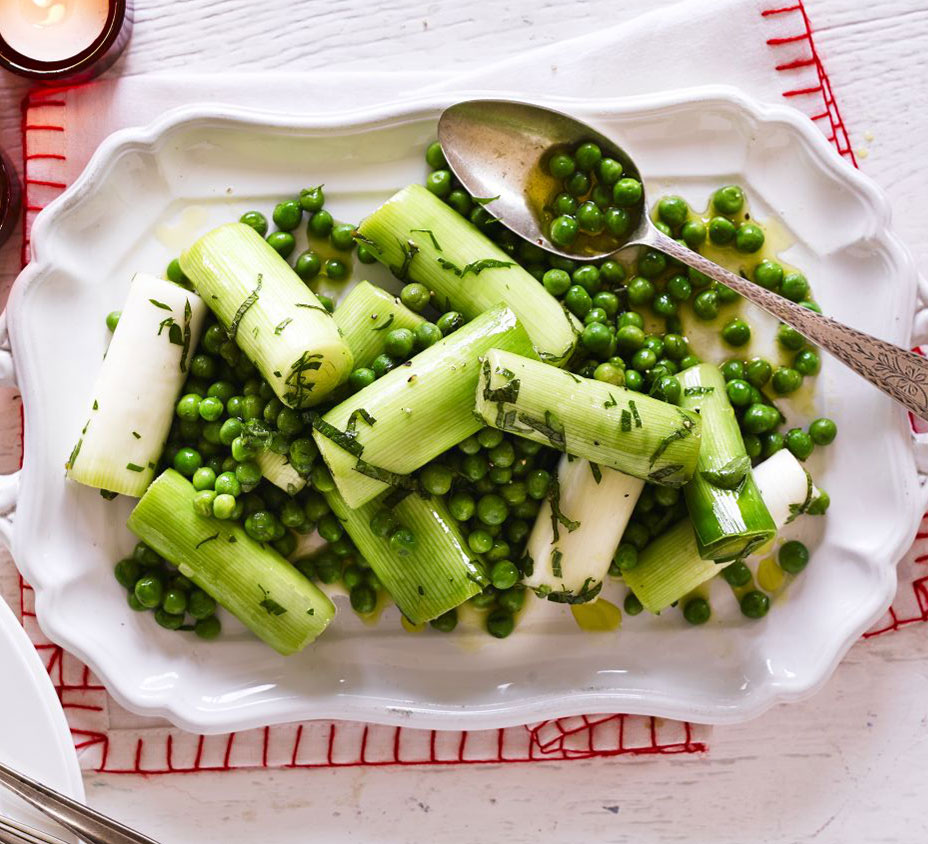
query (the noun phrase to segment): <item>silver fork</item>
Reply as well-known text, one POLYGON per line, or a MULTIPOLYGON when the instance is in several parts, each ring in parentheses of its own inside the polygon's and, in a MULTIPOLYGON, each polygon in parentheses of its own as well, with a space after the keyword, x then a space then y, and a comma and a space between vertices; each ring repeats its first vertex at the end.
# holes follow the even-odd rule
POLYGON ((0 844, 66 844, 62 839, 26 825, 13 819, 0 814, 0 844))
MULTIPOLYGON (((154 840, 0 763, 0 783, 60 825, 90 844, 158 844, 154 840)), ((4 818, 0 829, 0 843, 5 844, 36 844, 43 841, 47 844, 62 844, 60 840, 39 831, 26 827, 27 832, 15 829, 22 824, 4 818), (2 838, 4 833, 11 837, 2 838)))

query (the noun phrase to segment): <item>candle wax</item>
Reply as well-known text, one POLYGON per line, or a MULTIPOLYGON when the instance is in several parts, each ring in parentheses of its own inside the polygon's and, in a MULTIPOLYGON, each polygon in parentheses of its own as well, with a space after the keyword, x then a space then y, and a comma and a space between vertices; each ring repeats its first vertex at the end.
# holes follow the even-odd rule
POLYGON ((108 0, 0 0, 0 35, 7 44, 22 55, 38 61, 59 61, 73 56, 90 46, 103 30, 107 18, 108 0))

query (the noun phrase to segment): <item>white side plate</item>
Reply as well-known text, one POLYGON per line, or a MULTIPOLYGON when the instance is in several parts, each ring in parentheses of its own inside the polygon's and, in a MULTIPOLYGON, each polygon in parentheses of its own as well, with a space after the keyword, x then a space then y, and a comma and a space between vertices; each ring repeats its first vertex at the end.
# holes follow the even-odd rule
MULTIPOLYGON (((196 235, 255 206, 264 209, 304 185, 323 183, 337 218, 355 221, 398 188, 424 176, 423 152, 445 100, 430 99, 326 118, 284 117, 217 107, 190 108, 171 114, 148 128, 124 130, 106 140, 77 182, 38 217, 32 234, 34 261, 14 285, 9 329, 26 410, 26 454, 12 545, 17 563, 36 590, 38 616, 47 635, 85 660, 122 704, 138 712, 161 713, 186 729, 209 733, 306 718, 337 717, 450 729, 494 727, 583 712, 620 711, 719 723, 748 719, 779 701, 806 695, 821 685, 856 638, 886 609, 895 591, 895 563, 909 546, 925 504, 906 416, 885 397, 826 356, 815 404, 838 422, 838 442, 809 463, 819 485, 833 496, 829 516, 797 525, 815 549, 811 565, 760 623, 743 620, 725 586, 713 599, 714 619, 700 630, 688 627, 678 612, 628 619, 620 632, 593 635, 579 631, 565 608, 536 601, 514 636, 500 642, 478 632, 412 635, 402 632, 395 609, 369 628, 344 607, 327 635, 301 655, 284 659, 233 626, 219 642, 207 643, 159 629, 149 614, 132 613, 111 567, 134 543, 124 526, 130 500, 104 501, 95 491, 65 483, 63 465, 82 423, 92 380, 106 344, 103 315, 120 305, 133 271, 158 272, 196 235)), ((746 186, 755 218, 783 220, 792 244, 784 257, 806 272, 825 311, 865 331, 907 346, 915 308, 917 277, 911 258, 889 229, 888 203, 870 181, 841 162, 811 123, 795 111, 758 104, 732 89, 715 88, 604 102, 553 102, 619 138, 646 174, 651 198, 670 188, 701 206, 717 185, 732 181, 746 186)), ((773 320, 752 315, 759 351, 768 350, 773 320)), ((807 421, 813 407, 786 407, 794 425, 807 421)), ((364 277, 392 285, 381 267, 363 267, 364 277)))
MULTIPOLYGON (((84 800, 83 784, 71 735, 60 704, 47 672, 26 634, 5 602, 0 597, 0 675, 3 679, 3 691, 0 695, 0 760, 17 770, 75 799, 84 800)), ((0 813, 60 837, 68 838, 67 833, 6 790, 0 787, 0 813)))

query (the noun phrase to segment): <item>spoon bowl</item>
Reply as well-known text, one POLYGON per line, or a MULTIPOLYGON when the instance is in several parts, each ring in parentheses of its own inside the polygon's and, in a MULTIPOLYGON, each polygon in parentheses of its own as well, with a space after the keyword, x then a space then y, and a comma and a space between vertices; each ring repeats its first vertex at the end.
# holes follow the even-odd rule
POLYGON ((438 137, 449 166, 468 192, 481 199, 489 211, 513 232, 548 251, 576 261, 604 260, 633 245, 655 248, 736 291, 838 358, 852 370, 922 419, 928 420, 928 359, 857 330, 796 303, 727 270, 659 230, 649 218, 643 189, 639 219, 617 247, 607 251, 567 252, 553 245, 543 228, 542 204, 553 194, 557 184, 543 165, 545 157, 558 148, 573 148, 581 142, 592 141, 623 165, 624 174, 645 183, 633 160, 619 145, 584 123, 553 110, 521 102, 501 100, 473 100, 455 104, 444 111, 438 124, 438 137))
POLYGON ((542 225, 542 206, 557 189, 558 183, 542 164, 555 148, 571 148, 584 141, 593 141, 599 145, 604 155, 615 159, 623 166, 623 175, 642 181, 638 169, 629 155, 613 141, 585 124, 557 111, 520 102, 500 100, 470 100, 453 105, 443 112, 438 123, 438 138, 451 170, 473 196, 494 199, 486 204, 487 209, 515 234, 557 255, 579 261, 592 261, 606 259, 619 248, 647 242, 652 225, 644 212, 617 246, 603 251, 567 251, 552 243, 542 225))

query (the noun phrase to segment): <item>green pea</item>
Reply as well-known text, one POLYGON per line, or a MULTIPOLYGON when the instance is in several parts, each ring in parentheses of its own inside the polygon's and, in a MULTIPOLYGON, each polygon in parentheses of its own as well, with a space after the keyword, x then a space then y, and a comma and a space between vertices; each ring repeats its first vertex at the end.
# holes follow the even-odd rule
POLYGON ((542 468, 531 472, 526 476, 526 484, 528 495, 534 500, 539 501, 545 498, 547 494, 551 480, 551 474, 542 468))
POLYGON ((303 210, 299 202, 295 200, 291 200, 280 203, 275 206, 272 217, 274 223, 281 231, 292 231, 301 223, 303 210))
POLYGON ((619 179, 623 172, 623 167, 621 163, 614 159, 608 157, 604 157, 600 159, 596 168, 599 179, 604 185, 610 186, 615 184, 619 179))
POLYGON ((813 376, 818 374, 821 368, 821 362, 819 356, 815 350, 811 349, 803 349, 796 354, 793 361, 793 368, 801 374, 805 376, 813 376))
POLYGON ((169 589, 164 592, 161 604, 162 608, 168 613, 174 615, 182 615, 187 611, 188 598, 185 592, 177 589, 169 589))
POLYGON ((361 615, 366 615, 371 613, 376 609, 377 601, 377 593, 371 586, 365 583, 358 583, 350 589, 349 597, 351 606, 354 611, 361 615))
POLYGON ((329 258, 324 263, 323 270, 327 278, 331 280, 338 281, 345 279, 349 271, 347 264, 339 258, 329 258))
POLYGON ((641 392, 643 390, 644 380, 642 374, 635 370, 626 370, 625 375, 625 387, 630 390, 637 392, 641 392))
POLYGON ((628 207, 636 205, 640 202, 643 196, 643 189, 640 181, 636 179, 626 177, 619 180, 615 183, 613 190, 613 200, 616 206, 623 207, 628 207))
POLYGON ((236 507, 236 501, 235 497, 229 494, 214 494, 211 503, 211 515, 218 519, 225 520, 232 518, 234 512, 236 507))
POLYGON ((817 313, 822 313, 821 307, 813 301, 805 300, 800 302, 799 301, 800 306, 813 311, 817 313))
POLYGON ((179 400, 176 406, 175 413, 180 419, 190 421, 195 421, 199 419, 199 405, 202 397, 192 393, 188 393, 179 400))
POLYGON ((455 331, 464 324, 464 320, 463 315, 455 311, 450 311, 441 315, 436 322, 437 327, 443 336, 447 336, 455 331))
POLYGON ((386 354, 379 354, 372 362, 370 367, 378 378, 395 368, 398 362, 386 354))
POLYGON ((349 251, 355 246, 354 236, 355 230, 355 226, 347 223, 340 223, 334 225, 329 235, 332 246, 337 249, 343 251, 349 251))
POLYGON ((195 634, 200 638, 207 641, 216 639, 221 634, 221 624, 219 620, 215 615, 210 617, 198 620, 195 625, 194 630, 195 634))
POLYGON ((749 404, 752 396, 751 391, 751 387, 746 381, 738 379, 730 380, 726 385, 726 390, 729 400, 734 407, 743 407, 749 404))
POLYGON ((633 592, 629 591, 626 595, 623 602, 623 609, 626 614, 630 616, 635 616, 639 614, 643 611, 643 606, 638 598, 633 592))
POLYGON ((605 225, 606 229, 612 237, 619 239, 625 236, 631 227, 631 213, 625 208, 608 207, 605 212, 605 225))
POLYGON ((598 322, 592 322, 583 329, 581 336, 581 343, 586 350, 594 354, 600 355, 608 352, 613 337, 612 333, 608 327, 602 323, 598 322))
POLYGON ((627 292, 628 300, 631 305, 636 307, 650 304, 654 297, 655 293, 655 288, 653 282, 642 276, 636 276, 629 281, 627 287, 627 292))
POLYGON ((404 328, 389 330, 384 339, 384 351, 393 358, 399 360, 407 360, 412 354, 415 342, 415 337, 411 330, 404 328))
POLYGON ((565 181, 565 187, 570 194, 576 197, 583 196, 589 192, 591 185, 590 177, 586 174, 580 171, 576 172, 565 181))
POLYGON ((468 547, 475 553, 481 554, 489 551, 493 545, 493 537, 490 533, 483 529, 477 529, 470 532, 467 537, 468 547))
POLYGON ((181 268, 178 259, 173 259, 167 266, 165 274, 167 279, 179 285, 186 286, 190 286, 189 280, 181 268))
POLYGON ((372 247, 367 244, 362 242, 357 242, 357 259, 363 264, 371 264, 376 263, 377 259, 376 255, 372 247))
POLYGON ((745 377, 745 367, 743 361, 736 359, 728 359, 721 364, 720 371, 723 377, 726 382, 738 379, 742 381, 745 377))
POLYGON ((417 349, 424 349, 433 345, 442 338, 442 333, 440 329, 436 324, 429 322, 425 322, 417 325, 413 332, 415 336, 417 349))
POLYGON ((506 610, 514 614, 521 610, 524 603, 527 590, 519 584, 508 589, 499 592, 497 596, 497 603, 500 609, 506 610))
POLYGON ((476 507, 476 514, 478 519, 485 525, 500 525, 505 521, 509 513, 508 506, 505 501, 501 496, 494 494, 488 494, 481 497, 478 501, 476 507))
POLYGON ((732 346, 739 347, 749 343, 751 336, 751 330, 749 324, 741 318, 736 317, 730 320, 722 329, 721 334, 724 341, 732 346))
POLYGON ((192 484, 195 490, 199 491, 212 489, 216 480, 216 474, 212 469, 205 467, 200 467, 193 473, 192 480, 192 484))
POLYGON ((586 142, 579 145, 574 154, 577 167, 585 172, 589 172, 594 170, 602 159, 602 152, 599 146, 592 142, 586 142))
POLYGON ((507 610, 501 608, 493 611, 487 616, 486 623, 487 632, 492 636, 500 639, 508 637, 513 632, 515 624, 513 614, 507 610))
POLYGON ((503 432, 497 429, 487 427, 480 430, 476 436, 478 442, 483 449, 493 449, 500 445, 505 439, 503 432))
POLYGON ((705 224, 700 220, 690 220, 683 224, 681 231, 681 236, 683 240, 689 248, 696 250, 705 243, 707 236, 707 229, 705 224))
POLYGON ((436 495, 444 495, 449 492, 453 478, 451 470, 441 464, 433 463, 426 466, 420 473, 419 478, 425 490, 431 494, 436 495))
POLYGON ((192 448, 186 447, 180 449, 174 457, 173 465, 175 470, 186 477, 192 477, 197 470, 201 467, 203 462, 202 457, 199 452, 192 448))
POLYGON ((780 288, 784 278, 784 271, 781 265, 771 260, 763 260, 755 267, 753 277, 755 282, 768 289, 776 291, 780 288))
POLYGON ((671 375, 665 375, 654 380, 651 391, 651 395, 670 404, 678 404, 680 400, 682 389, 679 381, 671 375))
POLYGON ((591 195, 591 199, 602 213, 612 204, 612 191, 610 187, 598 182, 593 188, 591 195))
POLYGON ((564 152, 559 152, 552 154, 548 161, 548 171, 555 179, 564 180, 570 177, 576 171, 576 164, 572 156, 564 152))
POLYGON ((322 260, 318 253, 311 249, 307 249, 299 255, 295 264, 294 269, 297 275, 304 281, 310 281, 318 276, 322 268, 322 260))
POLYGON ((717 292, 713 290, 706 290, 696 296, 693 302, 693 309, 695 313, 700 319, 708 321, 715 319, 718 315, 719 309, 719 301, 717 292))
POLYGON ((756 619, 764 617, 768 613, 770 602, 769 598, 765 593, 758 590, 751 590, 742 596, 740 602, 740 607, 743 615, 749 618, 756 619))
POLYGON ((734 240, 736 233, 736 229, 733 223, 726 218, 717 216, 711 219, 708 226, 708 235, 711 242, 717 245, 726 245, 730 243, 734 240))
POLYGON ((476 506, 474 498, 466 492, 456 492, 448 499, 448 507, 452 517, 461 522, 468 521, 474 514, 476 506))
POLYGON ((675 230, 684 224, 689 214, 689 207, 682 197, 670 195, 662 198, 658 204, 658 218, 675 230))
POLYGON ((557 216, 574 216, 579 204, 576 199, 568 193, 562 192, 556 196, 552 204, 553 213, 557 216))
POLYGON ((613 556, 613 562, 618 570, 622 572, 628 571, 635 568, 639 562, 638 549, 635 544, 625 541, 623 536, 623 541, 616 550, 613 556))
POLYGON ((715 288, 719 298, 719 303, 730 303, 738 300, 741 296, 735 290, 721 283, 716 283, 715 288))
POLYGON ((543 276, 542 282, 546 290, 552 295, 559 297, 565 294, 571 285, 571 276, 566 272, 559 269, 549 269, 543 276))
POLYGON ((239 222, 249 226, 255 230, 262 238, 266 235, 268 228, 268 222, 266 218, 262 213, 255 211, 248 211, 240 217, 239 222))
POLYGON ((782 323, 777 330, 777 340, 780 345, 787 349, 794 350, 799 350, 805 345, 805 339, 802 334, 792 327, 782 323))
POLYGON ((440 143, 438 141, 434 141, 426 147, 425 157, 427 164, 433 169, 442 169, 447 167, 447 162, 442 150, 440 143))
POLYGON ((785 446, 798 460, 805 461, 811 454, 814 449, 815 443, 811 436, 800 428, 795 428, 788 430, 785 436, 785 446))
POLYGON ((210 617, 216 612, 216 603, 214 599, 205 592, 199 589, 197 589, 190 593, 187 603, 186 610, 195 620, 202 620, 210 617))
POLYGON ((713 283, 712 279, 708 276, 691 267, 687 268, 687 277, 694 289, 700 289, 712 285, 713 283))
POLYGON ((241 486, 243 491, 248 492, 256 486, 260 481, 262 476, 260 468, 257 463, 251 460, 247 460, 239 462, 235 469, 235 475, 241 486))
POLYGON ((753 460, 758 458, 762 455, 763 445, 761 440, 757 435, 751 434, 745 434, 743 437, 743 442, 747 456, 753 460))
POLYGON ((830 497, 827 492, 820 490, 819 494, 809 505, 806 512, 810 515, 824 515, 830 504, 830 497))
POLYGON ((666 292, 675 302, 683 302, 688 301, 692 294, 692 286, 686 276, 681 274, 677 274, 667 279, 666 292))
POLYGON ((266 241, 281 257, 286 258, 293 252, 296 244, 294 236, 290 232, 284 231, 275 231, 267 236, 266 241))
POLYGON ((429 622, 430 626, 434 629, 444 633, 449 633, 453 631, 457 625, 458 618, 456 609, 452 609, 434 619, 429 622))
POLYGON ((624 370, 608 362, 603 362, 596 367, 593 374, 593 378, 598 381, 611 384, 615 386, 624 386, 625 382, 625 374, 624 370))
POLYGON ((570 246, 576 239, 579 232, 579 223, 575 217, 567 215, 561 215, 553 219, 550 225, 549 234, 552 243, 557 246, 564 247, 570 246))
POLYGON ((756 224, 748 222, 743 222, 738 226, 735 237, 735 242, 736 248, 739 252, 751 254, 760 250, 764 244, 765 238, 763 230, 756 224))
POLYGON ((809 561, 810 555, 808 549, 802 542, 796 540, 792 540, 784 543, 781 547, 778 554, 778 562, 781 568, 788 573, 793 574, 798 574, 805 568, 809 561))
POLYGON ((785 447, 785 437, 781 432, 772 431, 763 437, 763 448, 762 455, 765 459, 771 456, 785 447))
POLYGON ((772 367, 770 363, 760 357, 754 357, 745 364, 744 377, 751 385, 759 389, 765 385, 770 378, 772 373, 772 367))
POLYGON ((430 298, 430 294, 428 289, 425 285, 413 282, 405 285, 402 290, 400 295, 401 303, 411 310, 417 313, 421 312, 429 304, 430 298))
POLYGON ((330 314, 334 312, 335 304, 333 300, 329 297, 325 295, 321 294, 317 294, 317 298, 319 302, 330 314))
POLYGON ((630 366, 634 369, 640 372, 644 372, 653 368, 657 361, 657 356, 654 351, 645 346, 634 353, 631 360, 630 366))
POLYGON ((605 218, 602 210, 592 201, 586 201, 578 207, 575 216, 581 230, 589 234, 595 235, 601 233, 605 226, 605 218))
POLYGON ((520 573, 517 567, 509 560, 501 560, 494 563, 490 571, 490 578, 494 587, 500 590, 506 590, 511 588, 519 581, 520 573))
POLYGON ((164 584, 160 577, 153 575, 145 575, 138 579, 134 586, 134 594, 138 602, 147 609, 153 609, 160 606, 164 593, 164 584))
POLYGON ((775 392, 782 395, 788 394, 797 391, 802 383, 803 376, 796 370, 790 367, 786 367, 780 366, 774 372, 771 381, 772 386, 775 392))
POLYGON ((506 536, 509 541, 515 544, 520 544, 526 540, 531 529, 530 523, 523 519, 510 519, 505 526, 506 536))
POLYGON ((696 625, 700 625, 706 623, 709 619, 711 615, 711 609, 709 604, 704 598, 698 597, 688 599, 683 608, 684 619, 691 624, 696 625))
POLYGON ((565 296, 564 302, 568 309, 578 317, 582 319, 592 308, 592 298, 585 288, 579 285, 573 285, 568 290, 565 296))
POLYGON ((438 169, 429 174, 426 178, 425 184, 427 189, 438 197, 443 198, 447 197, 450 193, 453 186, 452 181, 452 175, 449 169, 438 169))
POLYGON ((608 319, 614 319, 618 313, 619 303, 618 295, 609 291, 600 291, 593 296, 592 302, 594 307, 604 311, 608 319))
POLYGON ((776 408, 770 405, 755 403, 747 407, 742 418, 742 425, 747 432, 753 434, 767 433, 777 426, 780 420, 780 415, 776 408))
POLYGON ((325 197, 322 184, 312 188, 302 189, 300 195, 300 204, 303 210, 312 213, 318 212, 324 207, 325 197))
POLYGON ((237 498, 242 492, 241 484, 236 476, 234 472, 222 472, 214 481, 213 487, 218 494, 227 494, 237 498))
POLYGON ((601 285, 599 269, 594 265, 590 264, 586 264, 577 268, 572 275, 572 280, 574 284, 582 287, 592 296, 600 290, 601 285))
POLYGON ((654 279, 663 273, 667 265, 667 260, 664 254, 655 250, 648 250, 639 258, 637 266, 639 275, 649 279, 654 279))
POLYGON ((808 298, 810 289, 809 284, 805 276, 800 273, 794 272, 786 275, 783 279, 781 289, 781 295, 795 302, 800 302, 808 298))
POLYGON ((837 428, 835 422, 828 418, 823 417, 815 420, 809 425, 809 434, 815 445, 826 446, 833 442, 837 433, 837 428))
POLYGON ((307 227, 307 235, 323 238, 328 237, 334 226, 334 220, 331 214, 327 211, 323 209, 316 212, 310 218, 307 227))
POLYGON ((737 561, 725 566, 722 570, 722 576, 732 587, 741 587, 747 585, 752 579, 751 571, 743 561, 737 561))
POLYGON ((207 396, 199 402, 198 407, 199 416, 206 421, 214 421, 218 420, 225 410, 223 402, 219 398, 207 396))
POLYGON ((114 574, 117 581, 125 588, 131 590, 135 585, 141 576, 142 569, 137 560, 129 557, 118 562, 114 568, 114 574))
POLYGON ((718 189, 713 196, 712 201, 713 208, 721 214, 728 215, 734 215, 741 211, 744 204, 744 193, 740 187, 733 185, 729 185, 718 189))

